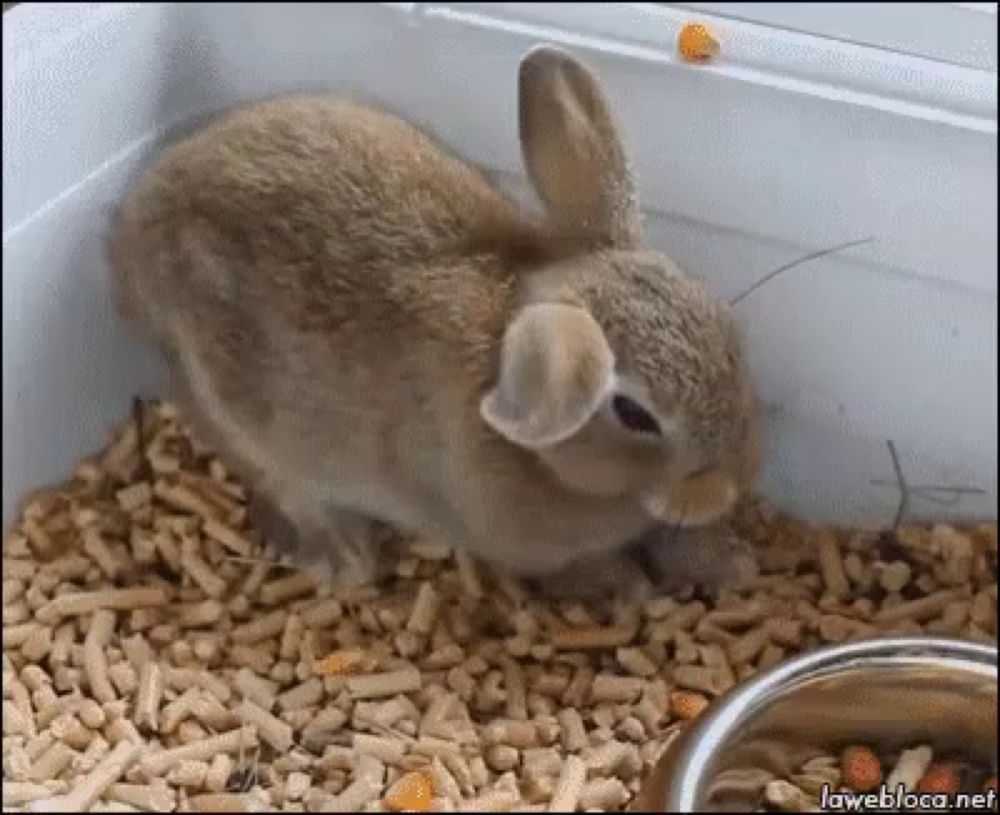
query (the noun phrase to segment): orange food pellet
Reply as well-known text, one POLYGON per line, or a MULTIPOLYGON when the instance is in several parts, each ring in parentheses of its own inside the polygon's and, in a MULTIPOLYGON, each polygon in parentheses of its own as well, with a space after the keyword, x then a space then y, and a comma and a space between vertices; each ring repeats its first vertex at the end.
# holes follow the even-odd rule
POLYGON ((719 51, 719 44, 703 23, 689 23, 684 26, 680 33, 678 43, 679 52, 683 59, 690 62, 699 62, 706 61, 717 55, 719 51))
POLYGON ((688 721, 698 717, 708 706, 709 702, 707 698, 701 694, 683 691, 675 691, 669 696, 671 710, 680 720, 688 721))
POLYGON ((339 650, 331 653, 316 663, 316 672, 323 676, 338 676, 353 672, 360 668, 364 660, 364 655, 361 651, 353 650, 339 650))
POLYGON ((958 792, 960 787, 960 778, 958 770, 954 765, 943 763, 935 763, 930 766, 917 784, 917 791, 921 793, 937 793, 954 794, 958 792))
POLYGON ((852 790, 858 792, 868 792, 878 786, 882 779, 882 770, 880 760, 872 750, 864 746, 856 745, 845 748, 841 758, 841 770, 844 783, 852 790))
POLYGON ((396 781, 387 792, 382 803, 390 810, 399 812, 408 811, 424 812, 429 811, 434 792, 434 786, 427 774, 419 771, 414 771, 405 774, 396 781))

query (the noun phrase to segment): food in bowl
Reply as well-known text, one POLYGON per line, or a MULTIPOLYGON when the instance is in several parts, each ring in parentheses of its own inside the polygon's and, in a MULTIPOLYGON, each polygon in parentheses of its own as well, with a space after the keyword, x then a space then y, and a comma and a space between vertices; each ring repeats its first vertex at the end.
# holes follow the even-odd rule
POLYGON ((891 801, 890 808, 913 809, 939 809, 958 806, 964 809, 996 808, 995 776, 996 768, 956 752, 936 752, 930 744, 918 744, 893 752, 881 752, 865 744, 851 744, 837 751, 825 752, 801 762, 786 778, 770 778, 762 790, 758 811, 816 811, 849 809, 848 801, 874 793, 891 801))
POLYGON ((939 800, 914 796, 952 796, 949 804, 981 809, 994 805, 997 752, 997 647, 933 636, 885 637, 881 635, 799 654, 732 690, 667 749, 641 798, 642 808, 679 812, 778 810, 793 811, 848 808, 932 808, 939 800), (980 796, 959 800, 957 795, 980 796))

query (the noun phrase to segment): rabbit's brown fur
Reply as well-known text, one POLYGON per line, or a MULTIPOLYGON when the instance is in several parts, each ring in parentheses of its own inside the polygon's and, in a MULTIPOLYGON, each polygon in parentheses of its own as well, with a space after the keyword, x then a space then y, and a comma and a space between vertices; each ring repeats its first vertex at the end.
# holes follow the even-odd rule
POLYGON ((541 224, 528 219, 474 169, 401 120, 353 101, 329 97, 286 98, 239 109, 167 150, 125 199, 108 252, 122 308, 156 337, 170 360, 182 401, 197 427, 237 463, 256 490, 292 521, 304 549, 369 573, 378 557, 369 544, 371 519, 442 538, 490 560, 530 573, 548 573, 584 556, 600 555, 638 536, 660 517, 687 523, 706 523, 726 511, 757 469, 752 396, 728 309, 657 254, 642 250, 633 184, 609 109, 593 75, 564 53, 543 47, 524 59, 520 77, 522 142, 528 169, 549 213, 541 224), (661 421, 664 437, 639 437, 618 425, 607 408, 609 395, 623 388, 661 421))

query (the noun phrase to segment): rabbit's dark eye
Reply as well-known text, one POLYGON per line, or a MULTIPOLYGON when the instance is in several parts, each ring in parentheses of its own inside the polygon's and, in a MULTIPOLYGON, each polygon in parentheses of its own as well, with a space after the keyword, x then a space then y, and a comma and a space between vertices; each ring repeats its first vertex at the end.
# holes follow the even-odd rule
POLYGON ((614 396, 612 400, 612 408, 616 416, 623 426, 632 432, 655 434, 659 435, 661 430, 658 422, 650 413, 630 398, 619 394, 614 396))

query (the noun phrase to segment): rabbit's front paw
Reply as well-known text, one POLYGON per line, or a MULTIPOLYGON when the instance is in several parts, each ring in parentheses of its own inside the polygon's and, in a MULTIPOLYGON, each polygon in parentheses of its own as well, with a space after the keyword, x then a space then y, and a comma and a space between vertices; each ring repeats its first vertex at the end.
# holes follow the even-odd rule
POLYGON ((708 527, 680 529, 658 525, 630 547, 634 556, 639 561, 653 586, 661 593, 673 593, 695 585, 711 595, 724 589, 737 590, 745 586, 759 574, 759 567, 752 546, 726 529, 717 525, 708 527))
POLYGON ((393 560, 388 551, 397 541, 393 530, 365 515, 346 509, 335 509, 327 513, 327 523, 322 529, 312 529, 309 534, 303 535, 300 550, 302 562, 324 582, 329 584, 336 590, 344 590, 385 580, 392 574, 393 560))
POLYGON ((733 538, 728 551, 724 553, 721 561, 717 588, 739 590, 744 588, 759 576, 760 568, 758 560, 752 546, 747 542, 737 538, 733 538))
POLYGON ((298 512, 288 512, 274 500, 256 493, 248 504, 248 518, 274 551, 281 565, 307 570, 321 583, 337 589, 347 589, 384 579, 391 574, 392 561, 385 551, 397 540, 393 530, 361 514, 345 509, 313 508, 304 512, 301 503, 287 502, 287 506, 298 512))
POLYGON ((534 590, 543 598, 554 601, 587 601, 592 602, 607 601, 624 598, 641 602, 652 595, 652 587, 640 567, 623 549, 607 554, 594 556, 568 565, 556 573, 528 581, 534 590))

